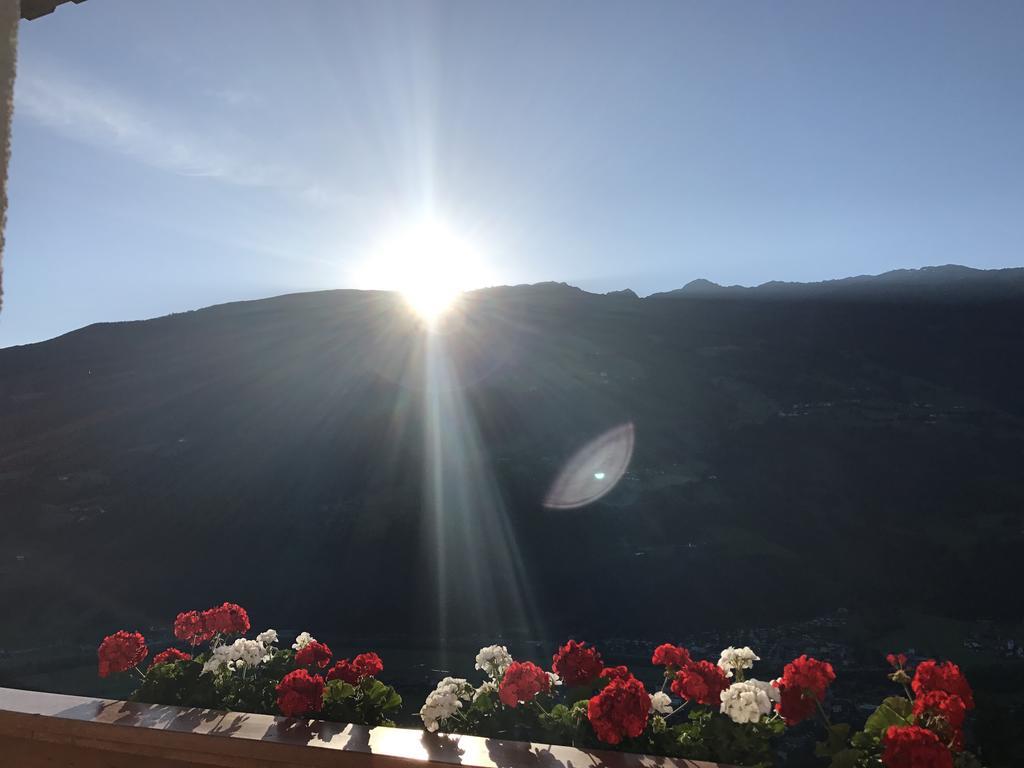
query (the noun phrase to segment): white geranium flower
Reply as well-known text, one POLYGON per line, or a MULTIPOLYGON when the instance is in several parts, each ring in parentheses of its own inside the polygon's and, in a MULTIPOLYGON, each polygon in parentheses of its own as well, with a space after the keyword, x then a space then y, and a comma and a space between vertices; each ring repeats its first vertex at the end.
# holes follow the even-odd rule
POLYGON ((739 682, 733 684, 727 689, 721 693, 721 703, 720 712, 728 716, 733 722, 740 724, 756 722, 771 712, 772 704, 765 690, 760 685, 749 682, 739 682))
POLYGON ((666 715, 671 713, 673 709, 671 698, 668 694, 660 691, 650 695, 651 704, 650 709, 650 713, 666 715))
POLYGON ((295 641, 292 646, 293 649, 297 651, 302 649, 315 640, 308 632, 302 632, 297 636, 295 641))
POLYGON ((462 678, 444 677, 437 685, 435 690, 451 693, 459 698, 467 701, 471 701, 475 689, 466 679, 462 678))
POLYGON ((210 659, 204 664, 203 673, 216 672, 223 668, 232 671, 248 666, 257 666, 264 661, 265 647, 256 640, 248 640, 244 638, 238 638, 233 643, 220 645, 212 649, 210 659))
POLYGON ((771 702, 774 703, 780 701, 780 690, 768 682, 752 679, 745 681, 749 684, 757 687, 765 692, 771 702))
POLYGON ((420 711, 420 716, 426 730, 433 733, 438 731, 442 723, 455 714, 462 706, 462 702, 456 697, 450 694, 435 691, 428 695, 420 711))
POLYGON ((553 688, 554 687, 560 686, 564 683, 557 673, 551 672, 547 672, 549 679, 550 686, 553 688))
POLYGON ((752 668, 754 661, 761 660, 749 647, 737 648, 731 646, 722 650, 718 665, 725 673, 727 677, 733 677, 733 671, 738 669, 740 670, 752 668))
POLYGON ((221 668, 226 667, 230 670, 233 669, 233 664, 229 663, 233 661, 231 654, 231 646, 225 645, 219 645, 212 649, 210 657, 204 664, 202 672, 204 674, 210 672, 217 673, 221 668))
POLYGON ((443 723, 464 706, 462 700, 471 701, 477 691, 465 679, 445 677, 427 697, 423 706, 420 711, 420 715, 426 729, 430 732, 436 732, 443 723))
POLYGON ((278 635, 275 629, 269 629, 257 635, 256 640, 265 646, 274 645, 278 640, 278 635))
POLYGON ((505 646, 492 645, 480 649, 475 660, 475 669, 484 671, 491 679, 500 679, 513 660, 505 646))
POLYGON ((475 703, 483 695, 495 693, 498 691, 498 684, 489 680, 481 684, 475 691, 471 700, 475 703))
POLYGON ((233 659, 243 662, 247 666, 255 666, 259 664, 265 654, 265 649, 262 643, 256 640, 248 640, 244 638, 237 638, 229 648, 233 659))

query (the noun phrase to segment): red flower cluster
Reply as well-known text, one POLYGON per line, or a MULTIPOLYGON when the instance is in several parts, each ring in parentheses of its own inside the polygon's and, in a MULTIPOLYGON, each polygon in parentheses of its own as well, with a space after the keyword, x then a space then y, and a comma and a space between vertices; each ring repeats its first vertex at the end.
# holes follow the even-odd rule
POLYGON ((211 640, 216 634, 243 634, 250 629, 249 617, 245 609, 236 604, 224 602, 221 606, 209 609, 202 612, 190 611, 179 613, 175 620, 173 629, 175 637, 193 645, 211 640))
POLYGON ((895 669, 903 669, 907 663, 907 657, 904 653, 896 654, 889 653, 886 657, 887 662, 895 669))
POLYGON ((305 667, 316 666, 322 669, 330 663, 332 653, 329 647, 325 644, 314 640, 310 642, 302 648, 298 650, 295 656, 296 665, 300 667, 305 667))
POLYGON ((537 694, 548 691, 550 687, 550 679, 545 671, 534 663, 528 662, 513 662, 506 671, 499 686, 499 698, 504 705, 514 708, 521 703, 527 703, 533 700, 537 694))
POLYGON ((323 705, 323 693, 325 685, 323 678, 318 675, 311 676, 305 669, 299 669, 288 673, 276 687, 278 709, 287 717, 299 717, 311 712, 319 712, 323 705))
POLYGON ((191 655, 174 648, 170 648, 158 654, 152 658, 149 669, 158 664, 169 663, 179 661, 189 661, 193 658, 191 655))
POLYGON ((933 660, 927 660, 919 664, 912 682, 912 687, 915 697, 933 691, 942 691, 959 697, 967 710, 973 709, 975 705, 971 688, 957 665, 949 661, 940 664, 933 660))
POLYGON ((368 652, 357 655, 353 660, 353 666, 361 678, 368 677, 374 677, 383 671, 383 664, 381 659, 375 652, 368 652))
POLYGON ((603 667, 600 655, 594 647, 587 647, 585 643, 569 640, 565 645, 558 649, 552 660, 552 669, 569 686, 577 686, 589 684, 599 677, 603 667))
POLYGON ((666 643, 659 646, 655 649, 651 660, 653 665, 666 667, 666 672, 683 668, 692 661, 689 651, 685 648, 666 643))
POLYGON ((140 664, 149 653, 143 635, 137 632, 130 633, 122 630, 112 635, 105 637, 98 649, 98 672, 100 677, 106 677, 111 674, 126 671, 140 664))
POLYGON ((720 703, 720 694, 729 687, 730 682, 723 671, 717 665, 705 660, 688 663, 678 671, 671 685, 671 690, 684 699, 695 703, 717 707, 720 703))
POLYGON ((624 676, 615 673, 605 687, 588 701, 588 718, 598 738, 603 742, 614 745, 620 743, 625 737, 636 738, 642 734, 647 724, 650 707, 650 698, 643 684, 629 673, 624 676))
POLYGON ((209 609, 202 613, 202 622, 205 634, 211 637, 216 634, 244 634, 250 630, 250 622, 246 610, 239 605, 225 602, 221 606, 209 609))
POLYGON ((787 725, 794 725, 812 716, 818 704, 823 702, 827 688, 836 679, 832 665, 827 662, 823 662, 803 654, 785 666, 782 678, 772 683, 780 690, 780 701, 776 705, 776 709, 785 720, 787 725))
POLYGON ((327 681, 338 679, 354 685, 365 678, 377 676, 383 669, 382 659, 375 653, 369 652, 357 655, 353 660, 342 660, 337 662, 327 675, 327 681))
POLYGON ((183 641, 189 642, 194 645, 202 640, 203 628, 202 618, 197 611, 188 611, 179 613, 174 622, 173 631, 176 638, 183 641))
POLYGON ((950 752, 941 742, 936 734, 927 729, 916 726, 890 726, 886 731, 883 739, 884 747, 882 762, 886 768, 952 768, 952 757, 950 752))
POLYGON ((918 696, 914 703, 913 714, 917 723, 925 723, 934 731, 942 737, 946 744, 956 751, 963 749, 963 725, 966 715, 966 707, 961 697, 939 690, 933 690, 918 696))
POLYGON ((610 679, 625 679, 633 676, 625 665, 619 665, 617 666, 604 668, 601 672, 600 677, 610 679))

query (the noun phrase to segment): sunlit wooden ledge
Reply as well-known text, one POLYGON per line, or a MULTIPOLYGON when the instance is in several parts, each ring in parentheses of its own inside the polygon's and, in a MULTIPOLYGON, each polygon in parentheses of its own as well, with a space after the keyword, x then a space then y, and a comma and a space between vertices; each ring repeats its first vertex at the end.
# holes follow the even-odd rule
POLYGON ((179 768, 184 765, 259 768, 342 766, 349 768, 386 768, 413 763, 430 763, 487 768, 723 768, 717 764, 604 751, 587 752, 571 748, 464 736, 431 735, 414 729, 374 728, 314 721, 300 721, 269 716, 141 704, 0 688, 0 765, 21 768, 179 768))

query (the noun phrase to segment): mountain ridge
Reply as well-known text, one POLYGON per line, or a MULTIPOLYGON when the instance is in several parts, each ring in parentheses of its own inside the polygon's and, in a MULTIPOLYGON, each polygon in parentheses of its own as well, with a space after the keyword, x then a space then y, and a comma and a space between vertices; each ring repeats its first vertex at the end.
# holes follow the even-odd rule
POLYGON ((929 293, 935 296, 945 293, 947 298, 957 298, 956 292, 960 292, 959 298, 973 298, 1000 293, 1015 294, 1024 292, 1024 268, 1015 267, 991 269, 982 269, 953 264, 916 268, 891 270, 873 275, 859 275, 827 280, 803 282, 773 280, 753 286, 722 285, 700 277, 677 289, 650 294, 646 298, 720 297, 743 295, 749 297, 767 297, 784 296, 788 298, 833 296, 870 297, 873 291, 879 296, 897 297, 910 296, 916 293, 929 293))
MULTIPOLYGON (((680 288, 640 296, 629 287, 600 293, 592 292, 563 281, 550 281, 485 287, 467 293, 510 292, 514 294, 542 292, 550 298, 574 295, 632 301, 671 299, 779 298, 802 299, 846 298, 866 299, 939 298, 947 301, 1001 298, 1024 294, 1024 267, 985 269, 950 264, 917 268, 892 270, 875 275, 861 275, 812 282, 770 281, 755 286, 721 285, 705 278, 696 278, 680 288)), ((235 300, 143 319, 98 321, 45 340, 4 347, 0 350, 31 346, 66 337, 92 327, 138 323, 214 310, 239 311, 245 306, 265 302, 288 303, 290 297, 325 297, 344 294, 394 295, 390 290, 338 288, 282 294, 268 297, 235 300)))
POLYGON ((19 635, 92 639, 122 621, 147 626, 190 606, 235 599, 274 624, 297 627, 322 611, 322 590, 350 585, 336 626, 437 637, 442 614, 459 625, 452 632, 600 634, 625 625, 668 636, 698 624, 777 622, 845 605, 881 621, 877 597, 914 572, 930 573, 905 599, 906 607, 958 615, 1021 616, 1024 598, 998 588, 1015 577, 1024 528, 1024 482, 1018 462, 1024 447, 1024 297, 987 302, 782 300, 643 300, 552 284, 470 292, 436 341, 446 352, 438 369, 420 326, 399 297, 389 292, 326 291, 239 302, 143 321, 93 325, 44 343, 0 350, 0 596, 9 618, 0 645, 19 643, 19 635), (563 465, 595 438, 627 422, 636 427, 630 470, 610 494, 583 509, 551 511, 542 502, 563 465), (443 425, 441 447, 454 479, 471 484, 445 504, 448 530, 431 516, 430 424, 443 425), (448 559, 447 614, 439 613, 432 574, 436 570, 439 530, 448 537, 448 559), (666 594, 688 606, 684 616, 667 615, 644 597, 666 594), (768 568, 774 574, 771 590, 750 590, 768 568), (296 590, 296 576, 323 589, 296 590), (445 386, 427 389, 431 369, 445 386))

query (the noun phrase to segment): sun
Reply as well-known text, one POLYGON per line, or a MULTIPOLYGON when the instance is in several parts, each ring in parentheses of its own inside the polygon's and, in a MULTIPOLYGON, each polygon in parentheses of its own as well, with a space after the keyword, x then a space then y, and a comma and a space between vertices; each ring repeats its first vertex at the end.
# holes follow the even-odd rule
POLYGON ((433 325, 454 306, 465 291, 488 284, 488 277, 476 247, 466 238, 461 236, 441 220, 434 218, 423 218, 402 227, 371 248, 357 280, 361 287, 397 290, 411 309, 426 325, 433 325))

